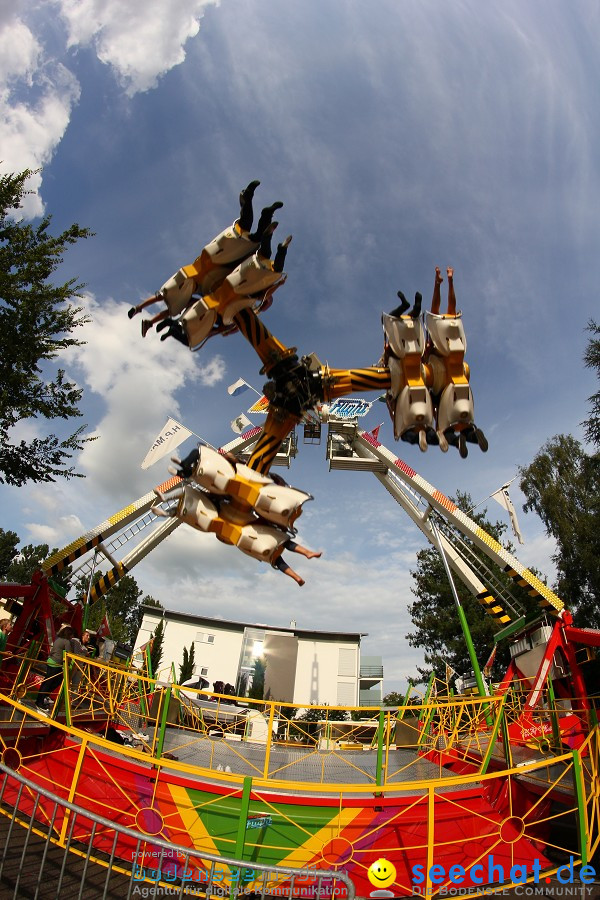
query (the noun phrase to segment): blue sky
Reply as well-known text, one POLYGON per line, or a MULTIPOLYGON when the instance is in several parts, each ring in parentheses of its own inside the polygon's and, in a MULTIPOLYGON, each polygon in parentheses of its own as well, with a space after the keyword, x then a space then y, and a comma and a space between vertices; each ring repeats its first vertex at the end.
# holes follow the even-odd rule
MULTIPOLYGON (((166 463, 143 472, 138 464, 170 414, 217 446, 231 440, 230 421, 249 406, 250 394, 229 398, 226 388, 240 376, 261 389, 256 357, 240 336, 212 340, 199 354, 139 332, 139 319, 127 320, 127 307, 150 294, 236 216, 238 190, 255 177, 261 180, 254 208, 282 200, 278 238, 293 234, 286 265, 288 279, 264 320, 280 339, 339 367, 375 364, 382 350, 381 311, 393 308, 397 289, 430 299, 435 266, 453 266, 459 306, 463 311, 478 423, 491 441, 488 455, 473 449, 468 459, 399 445, 396 452, 443 492, 469 491, 477 503, 514 475, 552 435, 563 432, 578 435, 595 383, 582 364, 587 321, 597 313, 599 20, 598 4, 584 0, 507 0, 494 4, 433 0, 301 0, 224 0, 219 4, 187 0, 62 0, 0 4, 0 157, 4 171, 43 167, 25 211, 29 217, 51 212, 56 231, 78 221, 97 235, 69 251, 60 275, 86 281, 87 343, 61 363, 85 390, 83 421, 97 438, 76 461, 87 479, 47 486, 1 487, 0 527, 16 529, 23 541, 62 546, 165 479, 166 463)), ((369 632, 363 651, 384 656, 387 690, 398 688, 421 657, 406 644, 411 577, 421 537, 371 475, 328 471, 324 447, 303 447, 288 480, 316 496, 301 519, 300 540, 325 555, 296 565, 308 583, 301 589, 275 571, 184 527, 132 572, 141 586, 170 608, 273 624, 369 632)), ((552 575, 551 546, 535 516, 522 514, 516 483, 512 492, 526 540, 518 558, 552 575)), ((392 427, 378 403, 364 421, 369 428, 385 420, 379 439, 393 447, 392 427)), ((44 422, 21 423, 22 435, 44 433, 44 422)))

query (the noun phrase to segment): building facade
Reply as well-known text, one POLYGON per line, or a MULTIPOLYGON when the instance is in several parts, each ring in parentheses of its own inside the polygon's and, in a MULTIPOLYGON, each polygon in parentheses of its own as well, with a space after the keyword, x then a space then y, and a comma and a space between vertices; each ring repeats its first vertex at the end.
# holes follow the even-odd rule
MULTIPOLYGON (((237 695, 245 696, 251 685, 257 658, 265 662, 265 698, 298 704, 358 706, 364 693, 364 668, 361 664, 360 643, 365 634, 298 629, 294 623, 285 629, 262 624, 238 622, 165 610, 146 605, 135 645, 137 650, 151 639, 161 619, 163 623, 163 653, 158 676, 164 680, 171 680, 172 664, 178 680, 184 646, 189 651, 194 644, 194 675, 205 678, 211 686, 218 681, 235 685, 237 695)), ((379 682, 379 698, 382 691, 383 668, 380 664, 380 678, 369 681, 369 687, 374 688, 379 682)), ((370 700, 377 695, 377 690, 369 692, 370 700)))

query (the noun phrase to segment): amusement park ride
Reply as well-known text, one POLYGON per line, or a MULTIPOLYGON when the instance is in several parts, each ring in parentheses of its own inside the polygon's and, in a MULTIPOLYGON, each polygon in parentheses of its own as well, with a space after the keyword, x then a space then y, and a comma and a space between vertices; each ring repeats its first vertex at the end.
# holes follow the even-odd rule
MULTIPOLYGON (((117 722, 124 701, 102 700, 103 715, 88 713, 77 727, 69 701, 70 682, 65 669, 66 721, 57 714, 53 728, 22 701, 27 691, 26 662, 52 645, 56 627, 55 603, 63 604, 60 620, 82 625, 82 604, 58 598, 52 580, 67 566, 79 560, 90 575, 100 552, 112 565, 91 587, 87 602, 92 605, 182 523, 214 536, 255 559, 285 568, 280 557, 295 535, 295 523, 310 495, 270 474, 271 467, 296 455, 296 428, 304 427, 306 440, 317 440, 326 424, 329 468, 370 471, 443 557, 451 583, 458 576, 498 627, 495 640, 509 642, 511 661, 503 680, 491 690, 481 676, 458 595, 454 592, 477 683, 470 725, 466 728, 453 696, 437 697, 435 713, 427 707, 433 695, 427 696, 414 728, 413 756, 445 773, 450 795, 413 774, 410 785, 395 782, 380 760, 405 751, 399 737, 409 718, 407 709, 374 714, 379 723, 375 785, 357 787, 295 784, 293 798, 282 773, 291 762, 270 769, 277 750, 266 740, 264 763, 252 770, 263 778, 253 782, 246 766, 226 784, 209 769, 175 771, 154 751, 157 770, 138 799, 137 824, 143 832, 146 821, 138 809, 152 808, 163 823, 161 833, 181 844, 183 831, 169 829, 169 816, 186 822, 186 845, 198 852, 221 847, 227 830, 242 860, 274 859, 298 866, 328 864, 344 867, 364 893, 371 891, 365 873, 380 855, 395 861, 397 896, 412 893, 411 868, 446 858, 473 865, 487 852, 526 865, 536 858, 548 872, 553 864, 546 852, 551 803, 561 802, 590 833, 581 859, 598 843, 597 719, 579 660, 600 645, 600 632, 576 627, 561 599, 456 505, 359 425, 340 399, 366 390, 385 395, 396 438, 425 449, 456 447, 464 459, 471 443, 487 451, 487 440, 475 423, 463 322, 456 310, 452 270, 448 270, 448 312, 440 315, 440 272, 436 270, 432 311, 422 317, 420 294, 411 310, 402 293, 400 306, 383 316, 384 352, 377 367, 332 370, 313 355, 301 357, 267 330, 259 316, 271 305, 274 292, 284 282, 283 265, 290 238, 281 243, 271 261, 272 218, 281 203, 265 208, 253 233, 252 198, 258 182, 253 182, 240 194, 240 218, 204 248, 193 264, 183 267, 152 297, 129 312, 130 317, 158 302, 165 308, 141 325, 144 337, 153 326, 195 350, 211 337, 240 332, 255 349, 267 380, 263 390, 269 408, 263 428, 252 428, 218 451, 204 444, 176 464, 174 476, 49 558, 28 586, 0 585, 0 597, 20 601, 21 609, 7 648, 13 655, 0 669, 7 723, 0 723, 3 757, 43 782, 63 779, 69 796, 90 797, 92 779, 116 766, 136 797, 142 762, 129 754, 107 763, 106 723, 117 722), (212 828, 197 810, 226 796, 235 807, 234 819, 276 810, 283 824, 305 815, 304 831, 279 852, 275 838, 250 845, 235 825, 212 828), (552 766, 567 769, 571 755, 579 768, 566 788, 553 782, 552 766), (83 728, 100 738, 92 756, 80 756, 83 728), (519 591, 538 602, 536 612, 525 613, 519 591), (546 773, 542 785, 530 774, 543 763, 546 773), (118 561, 119 550, 130 540, 137 545, 118 561), (14 724, 27 720, 32 738, 14 724), (440 725, 451 708, 453 727, 440 725), (502 763, 494 750, 503 745, 502 763), (535 828, 530 812, 538 808, 535 828)), ((153 686, 141 690, 137 684, 138 714, 151 723, 153 686)), ((282 704, 265 710, 267 722, 285 719, 282 704)), ((83 681, 93 685, 103 680, 87 669, 83 681)), ((168 720, 155 714, 156 735, 168 720)), ((215 740, 204 728, 203 740, 215 740)))

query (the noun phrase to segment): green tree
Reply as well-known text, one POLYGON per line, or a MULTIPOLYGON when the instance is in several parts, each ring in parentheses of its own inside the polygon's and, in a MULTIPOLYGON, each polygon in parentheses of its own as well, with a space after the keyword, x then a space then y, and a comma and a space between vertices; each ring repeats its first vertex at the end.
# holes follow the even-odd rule
MULTIPOLYGON (((590 320, 586 329, 593 335, 590 339, 584 355, 584 362, 587 368, 595 370, 597 380, 600 380, 600 327, 594 320, 590 320)), ((600 390, 589 397, 588 400, 591 405, 591 413, 587 420, 583 423, 587 440, 600 449, 600 390)))
POLYGON ((556 550, 552 557, 557 569, 556 591, 573 613, 577 623, 583 626, 600 627, 600 612, 598 605, 600 598, 600 454, 586 454, 580 442, 570 435, 558 435, 544 445, 529 466, 520 469, 520 486, 527 499, 523 509, 527 511, 535 511, 543 522, 547 533, 556 540, 556 550))
MULTIPOLYGON (((428 668, 417 668, 425 680, 433 669, 443 679, 446 661, 460 674, 464 675, 471 671, 471 663, 459 620, 451 587, 446 574, 443 562, 437 549, 431 547, 420 551, 417 555, 417 569, 411 573, 416 584, 411 590, 417 599, 407 608, 416 630, 406 636, 410 645, 425 650, 424 658, 428 668)), ((496 628, 492 619, 458 578, 454 576, 455 585, 466 616, 478 660, 483 667, 493 646, 493 639, 496 628)), ((507 526, 501 522, 491 523, 486 517, 486 510, 477 514, 469 513, 472 519, 500 543, 507 526)), ((468 512, 474 504, 468 494, 459 492, 455 501, 460 509, 468 512)), ((518 598, 522 606, 528 611, 535 608, 535 602, 524 595, 518 598)), ((496 665, 501 666, 507 662, 506 651, 501 650, 496 659, 496 665)), ((489 566, 489 559, 479 550, 471 544, 472 551, 489 566)), ((498 577, 504 587, 509 589, 511 581, 498 571, 498 577)))
POLYGON ((13 561, 18 554, 17 546, 20 542, 18 535, 14 532, 5 530, 0 528, 0 581, 8 580, 7 575, 13 561))
POLYGON ((155 629, 152 641, 151 654, 151 659, 152 673, 155 678, 157 676, 163 655, 164 622, 162 618, 155 629))
POLYGON ((182 684, 187 680, 189 680, 194 675, 195 657, 195 645, 192 641, 190 648, 189 653, 185 645, 183 649, 183 662, 180 667, 179 678, 179 683, 182 684))
MULTIPOLYGON (((39 545, 26 545, 16 553, 7 568, 5 574, 5 581, 24 585, 30 583, 34 572, 40 568, 44 560, 56 552, 56 548, 51 551, 46 543, 39 545)), ((62 593, 69 591, 72 568, 67 565, 61 572, 51 578, 51 582, 55 584, 62 593)))
MULTIPOLYGON (((582 626, 600 627, 600 453, 600 391, 589 396, 590 415, 583 423, 586 438, 596 447, 596 452, 588 453, 579 441, 571 435, 557 435, 542 447, 530 465, 520 469, 520 486, 527 499, 525 511, 535 511, 543 521, 547 533, 556 540, 556 549, 553 558, 557 571, 556 591, 573 613, 576 623, 582 626)), ((596 377, 600 381, 600 326, 590 319, 587 328, 591 335, 584 356, 585 367, 595 371, 596 377)))
MULTIPOLYGON (((108 590, 102 599, 93 603, 89 610, 87 624, 90 629, 97 630, 106 612, 111 627, 112 639, 133 645, 136 639, 143 617, 143 606, 147 605, 162 608, 161 604, 148 594, 141 600, 142 594, 134 577, 126 574, 113 587, 108 590)), ((73 596, 83 600, 87 597, 89 585, 89 577, 85 576, 76 581, 73 591, 73 596)), ((101 571, 95 571, 93 578, 93 585, 102 577, 101 571)))
POLYGON ((252 684, 248 692, 248 697, 254 699, 262 700, 264 697, 266 662, 264 658, 256 658, 254 665, 254 669, 253 673, 252 684))
POLYGON ((400 694, 396 692, 391 692, 384 696, 382 702, 382 706, 387 707, 397 707, 403 705, 404 701, 404 695, 400 694))
POLYGON ((61 264, 67 246, 91 235, 90 231, 75 224, 58 236, 49 234, 51 217, 47 216, 35 227, 19 221, 19 210, 27 190, 26 183, 33 171, 27 169, 19 173, 0 176, 0 483, 21 485, 28 481, 41 482, 54 481, 56 477, 80 477, 68 463, 74 452, 81 449, 87 438, 82 438, 84 425, 62 440, 54 434, 20 441, 12 438, 12 429, 18 422, 32 418, 67 419, 81 415, 78 405, 83 391, 58 368, 53 375, 47 362, 54 360, 70 347, 80 345, 81 341, 71 335, 87 322, 81 308, 69 303, 84 287, 72 279, 61 285, 52 284, 51 277, 61 264))

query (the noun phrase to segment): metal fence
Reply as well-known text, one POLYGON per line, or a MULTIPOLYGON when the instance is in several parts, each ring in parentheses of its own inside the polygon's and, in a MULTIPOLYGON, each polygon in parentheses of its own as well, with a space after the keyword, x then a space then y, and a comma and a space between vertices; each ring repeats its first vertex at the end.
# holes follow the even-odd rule
POLYGON ((88 898, 129 900, 138 897, 220 897, 265 900, 272 898, 319 900, 342 898, 355 899, 354 884, 346 872, 320 869, 301 869, 257 863, 195 851, 119 825, 65 800, 0 764, 0 835, 4 845, 0 863, 0 896, 38 900, 88 898), (131 864, 125 862, 119 848, 125 840, 131 848, 131 864), (12 802, 8 805, 5 796, 9 785, 12 802), (83 831, 87 836, 85 841, 78 837, 83 831))

